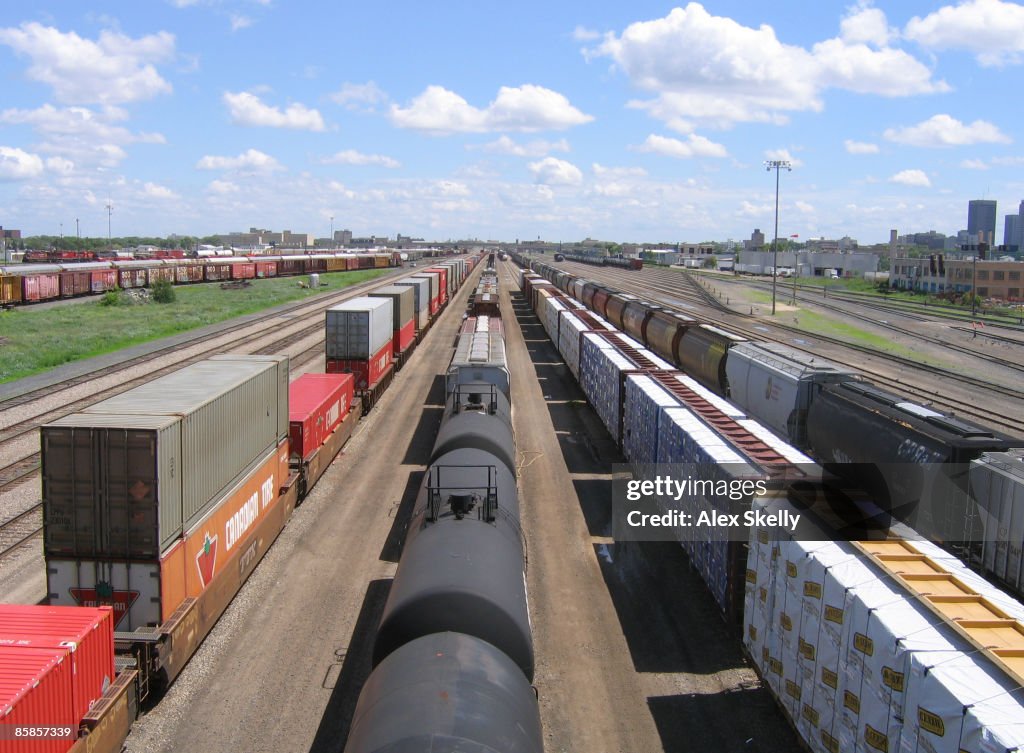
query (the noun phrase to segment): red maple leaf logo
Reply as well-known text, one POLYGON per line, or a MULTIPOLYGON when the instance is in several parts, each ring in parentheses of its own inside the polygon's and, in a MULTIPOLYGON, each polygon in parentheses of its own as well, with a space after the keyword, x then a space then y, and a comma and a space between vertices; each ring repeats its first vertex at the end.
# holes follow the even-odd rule
POLYGON ((203 589, 213 580, 216 567, 216 563, 218 536, 211 537, 208 533, 205 536, 203 546, 196 558, 196 562, 203 589))

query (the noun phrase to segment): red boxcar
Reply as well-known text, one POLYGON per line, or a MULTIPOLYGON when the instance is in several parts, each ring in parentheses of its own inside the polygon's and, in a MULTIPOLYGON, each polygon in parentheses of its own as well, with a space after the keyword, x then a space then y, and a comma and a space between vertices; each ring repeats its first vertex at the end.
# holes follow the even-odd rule
POLYGON ((308 372, 292 382, 289 388, 289 414, 291 454, 303 460, 317 450, 348 414, 354 393, 354 377, 348 373, 317 374, 308 372))
POLYGON ((279 263, 279 275, 295 275, 302 274, 305 270, 305 259, 282 259, 279 263))
POLYGON ((72 707, 76 719, 81 719, 92 705, 115 679, 113 608, 108 606, 93 608, 2 604, 0 610, 0 645, 45 649, 62 648, 70 649, 70 661, 72 668, 72 707))
POLYGON ((260 278, 277 277, 277 268, 278 262, 274 261, 255 261, 256 277, 260 278))
POLYGON ((117 274, 116 270, 110 269, 108 270, 95 270, 90 273, 90 282, 91 292, 96 293, 100 293, 115 289, 117 286, 117 274))
POLYGON ((372 390, 393 366, 393 342, 389 339, 385 345, 369 360, 355 359, 326 359, 327 373, 352 373, 355 380, 354 390, 358 392, 372 390))
POLYGON ((26 275, 22 279, 22 301, 41 301, 53 299, 59 297, 59 273, 39 273, 26 275))
POLYGON ((231 265, 231 275, 232 279, 251 279, 256 277, 256 263, 250 262, 239 262, 231 265))
POLYGON ((73 733, 68 737, 36 739, 30 743, 7 734, 0 735, 0 753, 23 753, 27 751, 46 753, 65 753, 76 740, 79 721, 74 712, 72 691, 73 671, 69 648, 31 648, 0 645, 0 718, 5 726, 5 733, 15 727, 71 727, 73 733))
POLYGON ((359 269, 359 260, 356 256, 352 256, 345 259, 346 265, 346 270, 355 270, 359 269))
POLYGON ((67 298, 76 296, 89 294, 91 291, 91 280, 90 273, 86 271, 64 271, 59 274, 59 285, 60 297, 67 298))
POLYGON ((178 284, 203 281, 204 269, 202 264, 190 261, 185 261, 174 266, 175 279, 178 284))

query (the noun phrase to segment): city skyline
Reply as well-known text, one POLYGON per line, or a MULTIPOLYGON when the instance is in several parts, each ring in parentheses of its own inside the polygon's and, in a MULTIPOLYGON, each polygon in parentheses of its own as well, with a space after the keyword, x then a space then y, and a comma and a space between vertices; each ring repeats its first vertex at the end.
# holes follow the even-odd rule
POLYGON ((772 225, 775 186, 764 160, 789 159, 794 169, 781 175, 779 236, 857 238, 862 244, 887 243, 889 231, 954 233, 967 227, 968 200, 997 201, 996 244, 1003 242, 1004 215, 1015 214, 1024 193, 1024 128, 1012 112, 978 104, 1008 102, 1024 62, 1024 5, 993 0, 952 3, 860 3, 824 7, 789 1, 762 7, 734 1, 684 5, 644 2, 622 6, 523 3, 509 8, 401 3, 383 7, 340 8, 269 0, 170 0, 148 4, 50 2, 7 16, 0 26, 0 59, 7 73, 0 117, 0 225, 36 235, 70 235, 78 222, 82 236, 129 235, 210 235, 257 226, 329 236, 331 227, 365 235, 566 240, 592 238, 641 242, 743 239, 772 225))

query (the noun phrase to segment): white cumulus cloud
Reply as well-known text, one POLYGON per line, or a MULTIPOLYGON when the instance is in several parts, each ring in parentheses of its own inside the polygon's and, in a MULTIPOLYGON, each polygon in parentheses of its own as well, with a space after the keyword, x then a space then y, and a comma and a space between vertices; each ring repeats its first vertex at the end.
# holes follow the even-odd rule
POLYGON ((879 148, 877 144, 866 142, 860 142, 848 139, 844 141, 844 146, 846 151, 851 154, 875 154, 879 153, 879 148))
POLYGON ((377 165, 389 168, 396 168, 400 167, 400 163, 396 160, 390 157, 382 155, 361 153, 355 150, 343 150, 321 160, 325 164, 370 165, 377 165))
POLYGON ((608 56, 636 87, 656 94, 653 99, 631 102, 631 106, 641 108, 679 132, 689 132, 696 121, 724 127, 740 122, 786 123, 791 111, 820 111, 823 107, 822 92, 829 87, 887 96, 900 96, 949 90, 945 82, 934 82, 927 67, 903 51, 883 46, 889 39, 884 17, 866 7, 847 17, 841 36, 814 44, 810 49, 781 42, 772 26, 746 27, 730 18, 711 15, 701 4, 692 1, 684 8, 675 8, 662 18, 630 24, 621 34, 608 33, 600 44, 587 51, 588 56, 608 56))
POLYGON ((235 157, 207 155, 201 158, 196 165, 196 169, 211 170, 226 170, 248 172, 269 172, 283 169, 282 165, 273 157, 255 149, 250 149, 235 157))
POLYGON ((961 161, 960 167, 967 169, 980 170, 986 170, 990 168, 983 160, 977 159, 966 159, 961 161))
POLYGON ((545 130, 562 130, 589 122, 594 119, 575 108, 564 95, 543 87, 527 84, 519 87, 501 87, 495 99, 485 108, 474 107, 459 95, 441 86, 430 85, 406 107, 392 105, 390 112, 392 123, 398 127, 424 131, 436 135, 456 133, 504 131, 525 132, 545 130))
POLYGON ((679 158, 708 157, 725 157, 729 154, 724 146, 696 134, 690 134, 684 142, 680 140, 655 134, 650 134, 642 145, 633 148, 637 151, 654 153, 679 158))
POLYGON ((26 73, 30 79, 52 86, 58 101, 75 104, 111 104, 140 101, 171 92, 172 87, 157 71, 155 64, 173 59, 175 54, 175 37, 166 31, 134 39, 115 31, 101 31, 96 41, 83 38, 74 32, 66 32, 35 22, 27 22, 18 27, 0 29, 0 42, 32 61, 26 73))
POLYGON ((982 120, 977 120, 969 124, 965 124, 947 114, 937 114, 927 120, 912 126, 887 129, 883 134, 886 139, 894 142, 917 147, 946 147, 970 145, 980 143, 1009 143, 1010 139, 993 124, 982 120))
POLYGON ((265 127, 318 131, 325 131, 325 125, 321 114, 315 109, 309 108, 299 103, 291 103, 283 111, 279 108, 265 104, 258 96, 249 92, 225 92, 223 99, 228 106, 233 123, 244 126, 265 127))
POLYGON ((32 178, 41 174, 44 169, 44 162, 38 155, 29 153, 15 147, 0 146, 0 181, 18 181, 32 178))
POLYGON ((979 63, 986 66, 995 66, 1020 63, 1024 57, 1024 5, 999 0, 969 0, 954 5, 947 5, 924 17, 913 17, 904 28, 904 36, 925 47, 938 50, 959 49, 974 53, 979 63))
POLYGON ((930 180, 922 170, 916 169, 907 169, 890 176, 889 182, 910 186, 927 187, 931 186, 930 180))
POLYGON ((536 183, 546 185, 578 185, 582 183, 583 177, 582 173, 576 166, 569 162, 552 157, 548 157, 536 162, 529 163, 528 168, 533 175, 536 183))
POLYGON ((890 40, 896 36, 896 32, 888 26, 887 20, 883 11, 865 2, 860 2, 849 11, 843 18, 840 25, 840 36, 844 41, 854 44, 867 44, 879 47, 886 46, 890 40))

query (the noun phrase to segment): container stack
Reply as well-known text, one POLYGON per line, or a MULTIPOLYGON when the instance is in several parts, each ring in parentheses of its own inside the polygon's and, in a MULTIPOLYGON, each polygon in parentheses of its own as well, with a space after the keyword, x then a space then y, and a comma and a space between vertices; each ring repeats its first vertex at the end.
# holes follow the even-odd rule
POLYGON ((428 278, 422 277, 406 277, 397 281, 395 285, 401 287, 408 287, 414 291, 414 306, 416 313, 416 333, 422 333, 428 328, 431 314, 430 282, 428 278))
POLYGON ((355 389, 357 393, 372 391, 392 369, 393 357, 393 303, 389 300, 365 296, 350 300, 328 309, 326 313, 326 372, 331 373, 353 373, 355 380, 355 389))
POLYGON ((113 604, 117 630, 161 624, 187 596, 198 596, 227 565, 228 553, 268 513, 287 474, 287 452, 282 450, 288 431, 287 358, 272 356, 232 356, 200 362, 45 425, 41 430, 44 545, 51 605, 113 604), (224 522, 234 521, 231 535, 225 536, 224 522))
POLYGON ((376 289, 369 296, 373 298, 386 298, 392 301, 392 326, 393 330, 392 347, 393 356, 396 361, 404 360, 404 356, 414 343, 416 326, 415 291, 408 286, 391 285, 376 289))
POLYGON ((406 279, 413 280, 419 280, 424 279, 428 281, 429 287, 429 311, 430 317, 434 317, 441 308, 442 304, 441 295, 441 273, 436 271, 425 270, 417 274, 412 275, 406 279))

